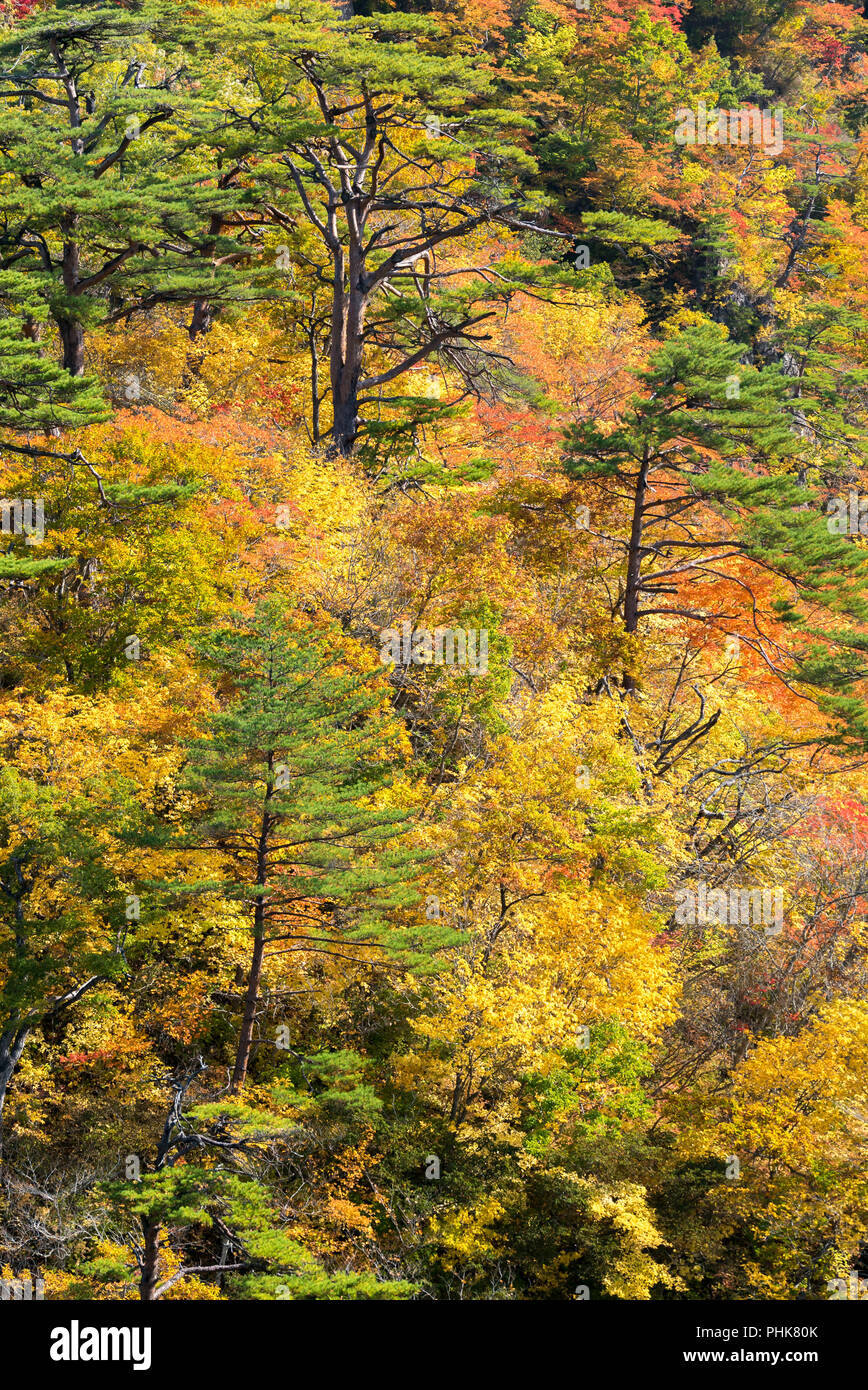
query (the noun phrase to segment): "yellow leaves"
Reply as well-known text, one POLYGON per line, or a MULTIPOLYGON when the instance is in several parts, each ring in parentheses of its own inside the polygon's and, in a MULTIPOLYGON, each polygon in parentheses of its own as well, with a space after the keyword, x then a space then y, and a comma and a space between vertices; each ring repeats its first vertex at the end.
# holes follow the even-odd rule
POLYGON ((666 1269, 664 1265, 647 1253, 649 1249, 668 1245, 657 1225, 644 1188, 636 1183, 626 1181, 605 1186, 598 1181, 580 1180, 591 1194, 589 1213, 607 1228, 616 1243, 616 1252, 607 1262, 603 1283, 609 1297, 624 1299, 648 1299, 655 1285, 673 1288, 684 1287, 666 1269))
POLYGON ((110 695, 85 696, 59 691, 48 692, 43 698, 8 699, 0 704, 0 746, 13 756, 18 772, 51 786, 59 795, 70 796, 82 791, 93 779, 98 770, 114 772, 150 791, 173 772, 178 763, 178 752, 167 747, 170 738, 183 732, 184 713, 171 709, 166 698, 174 684, 176 693, 183 675, 189 680, 190 672, 174 672, 165 664, 168 692, 156 675, 146 677, 137 688, 135 702, 110 695), (148 734, 159 734, 160 740, 148 738, 148 734))
POLYGON ((529 297, 517 296, 518 314, 509 320, 510 329, 503 346, 513 348, 519 361, 544 383, 565 410, 577 400, 586 405, 616 387, 627 388, 631 371, 640 368, 649 342, 641 327, 641 318, 636 305, 623 305, 615 309, 597 292, 583 287, 577 304, 574 296, 563 292, 563 303, 543 303, 529 297))
POLYGON ((676 1016, 678 992, 667 952, 653 946, 646 918, 621 902, 595 894, 549 894, 544 905, 525 912, 522 925, 503 933, 487 960, 485 928, 470 933, 465 953, 445 978, 438 979, 433 986, 440 1008, 437 1014, 422 1016, 415 1029, 431 1042, 449 1046, 457 1071, 472 1066, 480 1079, 533 1070, 542 1074, 560 1061, 560 1050, 574 1048, 581 1029, 605 1020, 627 1021, 638 1036, 655 1039, 676 1016))
POLYGON ((320 1248, 336 1252, 358 1250, 358 1239, 369 1240, 374 1238, 373 1216, 382 1199, 378 1197, 372 1203, 366 1176, 375 1161, 371 1151, 374 1136, 372 1127, 366 1124, 358 1141, 331 1153, 324 1177, 324 1196, 318 1212, 311 1222, 311 1229, 328 1232, 327 1241, 320 1240, 320 1248))
POLYGON ((98 370, 119 402, 136 409, 141 405, 167 409, 179 405, 199 416, 206 416, 216 408, 227 407, 243 417, 250 414, 247 402, 253 397, 260 407, 268 403, 268 387, 280 388, 280 406, 289 406, 299 421, 303 413, 303 389, 308 369, 306 354, 288 351, 283 334, 264 308, 248 307, 242 322, 227 322, 218 318, 209 331, 191 341, 188 331, 189 311, 173 312, 160 308, 138 320, 135 335, 124 329, 106 329, 89 335, 89 368, 98 370))
POLYGON ((367 1213, 352 1202, 335 1197, 331 1197, 326 1202, 323 1209, 325 1219, 329 1222, 348 1232, 357 1232, 366 1237, 373 1237, 374 1232, 370 1217, 367 1213))
POLYGON ((667 950, 653 944, 655 932, 660 923, 618 895, 592 892, 580 899, 554 898, 554 908, 561 907, 563 916, 558 918, 553 911, 551 935, 539 936, 540 955, 579 996, 570 1023, 580 1014, 582 1023, 590 1024, 606 1017, 628 1021, 631 1030, 650 1041, 660 1038, 663 1028, 677 1017, 679 991, 667 950))
POLYGON ((205 1034, 213 1015, 213 997, 214 977, 212 971, 195 970, 185 972, 181 978, 176 980, 170 994, 161 1000, 154 998, 149 1009, 149 1024, 160 1029, 182 1045, 189 1045, 205 1034))
POLYGON ((16 1085, 4 1110, 4 1124, 14 1124, 16 1132, 23 1142, 32 1143, 35 1148, 52 1143, 55 1133, 52 1123, 53 1074, 49 1056, 37 1056, 36 1048, 25 1049, 17 1070, 16 1085))
POLYGON ((837 1264, 861 1246, 868 1212, 868 1180, 865 1175, 868 1140, 868 1008, 864 1003, 838 1000, 824 1006, 811 1025, 797 1036, 761 1039, 733 1074, 728 1095, 710 1095, 682 1128, 679 1149, 686 1156, 704 1154, 721 1162, 721 1180, 710 1201, 717 1229, 744 1227, 753 1243, 756 1256, 743 1270, 755 1297, 792 1298, 810 1271, 814 1281, 839 1272, 837 1264))
MULTIPOLYGON (((62 1301, 86 1299, 90 1301, 139 1301, 139 1272, 132 1247, 107 1239, 95 1242, 90 1254, 89 1265, 95 1272, 102 1267, 108 1272, 100 1279, 86 1273, 66 1273, 55 1269, 44 1271, 45 1298, 62 1301), (129 1270, 126 1276, 112 1278, 111 1274, 125 1267, 129 1270)), ((180 1301, 222 1301, 224 1297, 218 1285, 205 1282, 193 1274, 180 1278, 160 1295, 161 1299, 180 1301)), ((161 1243, 158 1287, 173 1277, 185 1265, 185 1255, 171 1249, 167 1242, 161 1243)))
POLYGON ((154 314, 139 319, 134 335, 124 328, 106 329, 89 335, 88 349, 89 367, 113 384, 119 400, 157 404, 172 384, 180 383, 190 345, 189 338, 182 323, 159 308, 154 314))
MULTIPOLYGON (((642 252, 602 226, 613 277, 605 282, 593 220, 557 224, 592 242, 593 275, 512 299, 485 321, 483 341, 517 365, 492 371, 490 400, 419 429, 376 480, 308 440, 310 382, 302 306, 314 315, 315 237, 250 227, 252 255, 273 272, 271 304, 220 307, 211 330, 190 341, 187 309, 156 310, 121 328, 87 333, 88 355, 120 414, 74 438, 109 486, 127 494, 118 514, 98 503, 93 478, 42 459, 3 465, 2 494, 45 490, 51 533, 38 553, 69 556, 69 580, 14 591, 7 628, 20 657, 0 696, 7 813, 0 849, 15 849, 85 792, 95 813, 92 883, 74 879, 73 835, 53 834, 27 908, 47 931, 38 961, 53 989, 124 927, 124 894, 144 882, 209 880, 216 858, 125 847, 112 816, 112 780, 124 785, 131 809, 178 829, 201 796, 175 790, 185 741, 230 686, 211 687, 191 655, 200 633, 264 595, 280 596, 299 646, 321 638, 336 667, 378 675, 371 685, 397 712, 376 759, 403 750, 408 774, 375 800, 411 809, 424 862, 423 900, 393 910, 406 932, 436 918, 459 935, 440 975, 418 978, 377 966, 377 948, 352 940, 351 960, 269 950, 259 987, 251 1101, 300 1125, 298 1197, 277 1181, 282 1220, 347 1269, 387 1225, 372 1174, 382 1165, 402 1230, 424 1229, 447 1274, 525 1259, 515 1286, 561 1297, 579 1262, 609 1298, 641 1299, 668 1285, 651 1192, 669 1151, 646 1133, 655 1097, 648 1070, 669 1041, 658 1081, 696 1089, 667 1115, 681 1124, 674 1164, 653 1196, 667 1216, 695 1191, 717 1204, 713 1256, 733 1233, 752 1290, 784 1298, 799 1264, 771 1250, 787 1231, 813 1251, 831 1239, 855 1248, 868 1201, 860 1174, 868 1133, 864 1009, 826 1003, 805 1033, 761 1039, 728 1074, 721 1071, 767 1006, 747 992, 736 933, 660 934, 671 911, 670 878, 703 862, 697 831, 716 832, 737 802, 733 841, 707 860, 710 878, 749 853, 751 881, 796 887, 787 929, 811 937, 810 909, 800 910, 798 837, 778 832, 774 815, 817 790, 816 763, 767 772, 755 750, 805 730, 758 682, 748 651, 723 675, 725 632, 694 641, 665 614, 644 615, 639 635, 626 637, 618 620, 630 488, 567 477, 561 425, 584 418, 614 431, 652 342, 700 321, 699 301, 770 307, 763 335, 799 339, 818 307, 803 287, 773 291, 800 174, 795 146, 778 164, 737 148, 673 150, 671 116, 677 100, 722 99, 726 72, 711 48, 692 59, 671 25, 651 44, 646 18, 611 29, 603 47, 563 0, 542 0, 554 22, 526 26, 512 69, 516 104, 528 79, 551 117, 544 160, 594 147, 594 170, 579 158, 566 208, 619 207, 700 223, 723 214, 693 282, 682 259, 642 252), (450 626, 475 607, 496 617, 512 651, 484 714, 434 670, 382 671, 376 633, 401 622, 450 626), (319 1106, 304 1057, 350 1039, 369 1052, 364 1074, 379 1102, 376 1144, 331 1098, 319 1106), (715 710, 715 719, 668 769, 661 747, 715 710), (419 1182, 420 1132, 446 1163, 443 1185, 419 1182), (183 483, 199 491, 150 508, 132 490, 183 483), (113 655, 135 625, 150 653, 141 665, 113 655), (643 687, 627 701, 616 681, 626 669, 643 687), (731 1155, 741 1158, 740 1179, 717 1178, 731 1155), (695 989, 680 1020, 682 970, 695 989), (37 788, 15 804, 13 775, 37 788), (273 1040, 286 1019, 293 1052, 273 1040), (725 784, 711 805, 703 776, 725 784)), ((244 907, 203 895, 172 911, 145 906, 114 979, 31 1039, 8 1106, 17 1139, 43 1157, 61 1116, 63 1152, 107 1169, 125 1145, 152 1154, 167 1102, 154 1077, 193 1047, 208 1055, 202 1091, 220 1091, 238 1024, 250 938, 244 907)), ((855 306, 864 261, 865 171, 856 167, 810 230, 811 273, 855 306)), ((484 227, 438 260, 458 301, 479 302, 466 264, 499 268, 551 252, 484 227)), ((818 970, 800 1014, 781 1010, 773 1025, 788 1029, 842 983, 841 958, 865 944, 859 922, 840 949, 807 939, 791 975, 818 970)), ((450 350, 399 380, 397 389, 445 403, 482 359, 450 350)), ((456 0, 462 51, 505 19, 501 0, 456 0)), ((261 101, 225 58, 225 89, 237 114, 261 101)), ((116 1296, 135 1297, 132 1250, 106 1241, 95 1253, 128 1265, 116 1296)), ((323 935, 342 930, 341 910, 297 902, 323 935)), ((747 610, 735 570, 721 608, 735 631, 747 610)), ((369 321, 366 374, 394 359, 369 321)), ((685 1255, 709 1252, 691 1207, 685 1255)), ((379 446, 405 407, 379 403, 379 446)), ((707 611, 715 581, 691 580, 690 599, 707 611)), ((412 112, 398 145, 429 142, 412 112)), ((267 98, 285 83, 276 63, 261 75, 267 98)), ((821 116, 825 97, 806 83, 803 109, 821 116)), ((196 1280, 177 1283, 169 1297, 198 1297, 196 1280)), ((161 1278, 178 1272, 180 1256, 167 1248, 161 1278)), ((445 171, 458 190, 471 163, 445 171)), ((777 35, 795 45, 802 17, 777 35)), ((689 1270, 701 1286, 713 1255, 689 1270)), ((757 592, 759 624, 774 592, 757 592)))
POLYGON ((348 463, 338 459, 327 459, 300 440, 286 458, 275 492, 278 532, 281 544, 290 547, 293 585, 301 585, 331 612, 352 612, 364 598, 369 574, 365 541, 366 528, 370 525, 369 504, 360 481, 348 463))
MULTIPOLYGON (((441 866, 429 884, 443 920, 465 933, 450 968, 431 984, 436 1006, 418 1019, 415 1031, 451 1057, 453 1069, 477 1096, 487 1083, 495 1084, 501 1099, 497 1114, 509 1123, 511 1079, 530 1071, 543 1075, 559 1063, 562 1049, 575 1047, 579 1030, 604 1020, 625 1021, 636 1035, 652 1041, 676 1018, 679 990, 669 953, 653 943, 662 923, 647 912, 643 893, 629 893, 602 878, 599 861, 610 856, 615 880, 626 865, 632 872, 654 868, 647 851, 625 849, 622 841, 640 789, 629 745, 619 737, 616 702, 585 703, 568 682, 561 682, 518 714, 515 730, 494 742, 488 767, 468 766, 450 787, 448 804, 426 830, 427 842, 438 846, 441 866)), ((446 1094, 449 1072, 415 1058, 402 1074, 406 1082, 414 1075, 446 1094)), ((484 1102, 470 1100, 467 1120, 479 1123, 484 1102)), ((655 822, 642 820, 646 835, 655 822)))
POLYGON ((439 1261, 447 1271, 455 1271, 486 1257, 498 1248, 502 1241, 495 1228, 505 1211, 503 1205, 495 1196, 481 1196, 472 1209, 447 1211, 432 1218, 428 1228, 428 1240, 438 1247, 439 1261))
POLYGON ((529 1177, 527 1190, 505 1200, 508 1208, 501 1222, 540 1232, 530 1273, 529 1298, 583 1298, 582 1289, 601 1289, 608 1298, 646 1300, 663 1288, 677 1290, 685 1287, 679 1277, 672 1275, 656 1253, 669 1245, 657 1222, 646 1189, 637 1182, 583 1175, 563 1166, 540 1167, 529 1177), (545 1258, 546 1251, 553 1251, 552 1239, 563 1245, 560 1251, 545 1258))
POLYGON ((839 1000, 825 1008, 812 1027, 794 1038, 764 1039, 748 1055, 737 1073, 733 1089, 732 1118, 724 1133, 749 1151, 755 1151, 770 1171, 775 1172, 782 1163, 808 1168, 815 1159, 827 1160, 837 1151, 842 1158, 848 1152, 854 1156, 868 1144, 868 1007, 861 1003, 839 1000))

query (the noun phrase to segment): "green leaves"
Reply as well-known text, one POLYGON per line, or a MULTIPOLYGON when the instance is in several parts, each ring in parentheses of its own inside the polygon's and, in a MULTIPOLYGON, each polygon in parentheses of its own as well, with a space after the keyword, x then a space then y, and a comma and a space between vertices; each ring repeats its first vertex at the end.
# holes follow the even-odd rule
MULTIPOLYGON (((220 301, 236 282, 232 267, 239 245, 223 231, 223 220, 238 203, 208 158, 208 131, 213 125, 214 77, 185 43, 185 26, 166 0, 139 0, 131 6, 59 4, 38 11, 0 42, 0 176, 5 184, 5 220, 0 235, 0 302, 14 311, 17 289, 26 274, 28 296, 39 318, 49 313, 62 337, 65 371, 75 377, 83 374, 83 332, 99 323, 118 321, 157 303, 188 303, 201 296, 220 301)), ((79 412, 46 423, 82 423, 102 417, 92 386, 74 402, 79 412)), ((63 403, 62 378, 31 363, 28 372, 45 399, 51 386, 55 408, 63 403)), ((0 338, 0 378, 5 345, 0 338)))
MULTIPOLYGON (((568 431, 564 470, 572 477, 596 484, 604 495, 614 481, 633 497, 630 540, 618 540, 628 557, 624 617, 629 632, 645 616, 674 610, 704 625, 716 614, 707 604, 694 607, 688 596, 670 606, 666 598, 694 578, 721 589, 729 577, 743 587, 746 581, 729 563, 743 557, 755 567, 750 574, 757 639, 768 663, 779 669, 782 658, 770 629, 761 625, 758 595, 771 575, 779 580, 783 592, 771 595, 763 610, 794 627, 811 616, 813 630, 819 634, 818 612, 826 615, 826 659, 793 652, 784 663, 790 680, 802 683, 811 697, 827 680, 833 689, 843 680, 852 685, 864 675, 861 662, 848 653, 840 618, 868 620, 868 565, 864 552, 829 531, 815 492, 798 479, 800 439, 791 419, 796 406, 788 400, 786 380, 774 366, 760 370, 742 361, 746 348, 729 340, 721 326, 702 321, 674 331, 652 351, 647 367, 636 375, 644 390, 632 396, 613 427, 583 419, 568 431)), ((863 722, 855 707, 823 699, 819 707, 835 713, 854 734, 863 722)))
POLYGON ((179 897, 217 892, 251 910, 256 940, 282 955, 330 954, 370 967, 430 968, 431 957, 451 936, 438 924, 408 919, 407 910, 419 899, 410 882, 424 855, 404 844, 411 821, 388 794, 402 767, 397 728, 386 711, 377 671, 351 671, 342 650, 345 644, 338 630, 293 623, 291 615, 274 604, 261 607, 251 623, 222 629, 202 650, 224 682, 226 702, 208 721, 206 732, 189 745, 189 761, 179 788, 192 797, 193 811, 181 841, 220 864, 221 872, 206 879, 179 881, 165 889, 179 897))

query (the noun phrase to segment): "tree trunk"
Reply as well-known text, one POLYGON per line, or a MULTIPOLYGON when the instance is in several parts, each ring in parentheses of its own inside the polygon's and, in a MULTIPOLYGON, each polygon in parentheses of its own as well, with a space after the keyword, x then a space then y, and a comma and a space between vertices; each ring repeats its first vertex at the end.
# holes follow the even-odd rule
POLYGON ((311 440, 313 444, 319 443, 321 438, 320 423, 320 408, 319 355, 316 337, 316 325, 314 315, 316 307, 315 298, 308 327, 308 339, 311 369, 311 397, 312 407, 311 440))
MULTIPOLYGON (((199 299, 194 302, 193 311, 188 329, 188 337, 191 343, 195 343, 197 337, 209 333, 213 327, 214 309, 209 301, 199 299)), ((185 365, 182 377, 182 387, 188 390, 200 373, 205 354, 204 350, 200 352, 187 351, 185 359, 185 365)))
POLYGON ((364 341, 364 327, 367 299, 362 283, 364 272, 364 258, 359 243, 358 229, 351 230, 348 258, 348 289, 344 291, 343 280, 344 255, 341 249, 333 257, 334 276, 330 356, 330 380, 333 408, 333 451, 345 457, 352 456, 358 433, 358 388, 362 373, 364 341))
POLYGON ((140 1285, 140 1301, 155 1301, 155 1292, 157 1285, 159 1269, 160 1237, 160 1224, 142 1216, 141 1223, 144 1240, 144 1247, 140 1285))
POLYGON ((255 917, 254 946, 239 1040, 231 1085, 233 1091, 239 1092, 244 1086, 249 1062, 262 970, 265 940, 264 905, 261 898, 256 902, 255 917))
POLYGON ((0 1038, 0 1153, 2 1153, 2 1120, 8 1088, 17 1065, 23 1052, 30 1030, 26 1026, 16 1027, 12 1025, 0 1038))
MULTIPOLYGON (((625 630, 630 634, 637 631, 641 578, 642 541, 645 501, 647 492, 649 468, 647 453, 640 467, 637 479, 628 555, 627 573, 625 582, 624 619, 625 630)), ((624 672, 623 689, 629 693, 636 689, 635 680, 629 672, 624 672)))
POLYGON ((333 435, 335 451, 344 457, 350 457, 354 450, 358 429, 358 408, 355 391, 350 386, 344 399, 334 398, 334 414, 333 435))
POLYGON ((80 376, 84 374, 84 330, 82 324, 75 319, 59 318, 58 323, 63 349, 63 365, 72 376, 80 376))
MULTIPOLYGON (((63 366, 74 376, 84 375, 84 329, 79 319, 66 314, 56 316, 63 346, 63 366)), ((76 217, 65 218, 62 224, 64 238, 62 268, 62 275, 65 294, 70 297, 76 294, 81 276, 81 264, 80 249, 75 237, 76 217)))
POLYGON ((194 303, 192 316, 188 331, 188 335, 192 343, 198 335, 210 332, 213 326, 214 314, 214 308, 208 300, 197 299, 194 303))
POLYGON ((626 631, 632 633, 637 630, 641 573, 643 518, 648 479, 649 465, 646 457, 641 464, 637 480, 628 555, 628 560, 624 606, 624 622, 626 631))

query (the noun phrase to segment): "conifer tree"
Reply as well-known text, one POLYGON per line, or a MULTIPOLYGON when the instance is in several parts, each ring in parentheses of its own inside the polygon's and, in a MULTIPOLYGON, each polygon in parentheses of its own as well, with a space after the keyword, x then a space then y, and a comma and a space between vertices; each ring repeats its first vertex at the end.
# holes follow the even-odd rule
MULTIPOLYGON (((832 535, 815 493, 797 481, 799 440, 793 429, 784 380, 775 368, 757 369, 742 362, 746 349, 728 339, 723 328, 705 321, 683 328, 661 343, 638 378, 643 390, 633 396, 612 430, 595 420, 581 420, 569 432, 565 469, 572 477, 596 484, 602 495, 629 496, 631 509, 629 537, 606 536, 607 541, 622 550, 626 565, 617 603, 627 633, 635 633, 644 617, 667 614, 705 623, 724 620, 680 595, 687 580, 717 582, 728 574, 727 562, 741 558, 785 582, 789 597, 775 600, 775 617, 798 626, 810 608, 816 632, 817 613, 826 613, 828 628, 818 635, 828 648, 822 662, 813 648, 802 647, 802 658, 782 667, 779 651, 763 631, 754 600, 752 622, 741 636, 772 669, 804 682, 837 696, 864 678, 863 639, 845 624, 863 624, 867 616, 865 555, 841 536, 832 535)), ((837 708, 857 736, 858 712, 841 703, 837 708)), ((633 689, 634 680, 628 671, 624 688, 633 689)))
POLYGON ((0 299, 13 307, 22 274, 50 312, 61 338, 63 367, 74 376, 83 375, 85 331, 91 325, 128 319, 130 315, 161 302, 187 302, 224 295, 240 247, 222 233, 222 219, 233 199, 207 158, 210 84, 206 73, 196 70, 195 48, 176 6, 164 0, 131 0, 124 5, 76 0, 61 0, 31 14, 0 39, 0 174, 4 183, 4 219, 0 233, 0 299))
MULTIPOLYGON (((258 1150, 297 1133, 297 1119, 284 1119, 232 1099, 187 1107, 188 1092, 206 1068, 200 1056, 186 1075, 171 1079, 173 1097, 154 1155, 135 1155, 140 1171, 127 1180, 107 1182, 103 1187, 114 1211, 138 1224, 141 1237, 133 1242, 141 1301, 156 1301, 187 1276, 206 1273, 229 1279, 242 1297, 344 1300, 381 1300, 408 1298, 415 1292, 412 1284, 397 1280, 381 1280, 368 1273, 328 1272, 306 1248, 286 1230, 273 1196, 251 1162, 258 1150), (164 1270, 162 1256, 169 1243, 167 1234, 196 1229, 210 1235, 217 1248, 207 1262, 181 1264, 171 1275, 164 1270)), ((127 1280, 128 1262, 115 1256, 86 1260, 77 1268, 85 1287, 127 1280)))
POLYGON ((260 607, 251 626, 223 629, 205 649, 212 663, 234 690, 226 706, 212 717, 206 733, 191 744, 184 785, 197 799, 192 843, 208 851, 218 850, 225 866, 220 876, 182 887, 185 893, 215 892, 248 908, 252 923, 252 952, 232 1082, 236 1089, 243 1087, 249 1064, 266 953, 327 954, 368 967, 380 963, 425 970, 431 968, 431 953, 452 938, 436 921, 401 926, 389 913, 416 900, 409 882, 420 855, 400 843, 409 827, 407 813, 383 802, 382 795, 401 767, 395 726, 383 710, 384 693, 373 684, 377 672, 358 674, 341 662, 338 631, 288 630, 287 618, 274 604, 260 607))
MULTIPOLYGON (((223 139, 227 160, 249 165, 263 209, 285 236, 292 234, 291 257, 309 266, 330 302, 327 348, 333 448, 346 456, 355 451, 364 412, 373 416, 395 399, 392 386, 419 364, 438 361, 459 374, 467 394, 475 393, 497 367, 498 355, 486 347, 493 306, 518 288, 514 266, 485 267, 479 276, 467 252, 463 285, 445 261, 482 229, 508 223, 540 203, 535 193, 522 193, 516 174, 536 167, 513 137, 528 121, 499 103, 489 74, 436 20, 418 15, 386 13, 341 20, 332 5, 281 6, 276 11, 231 12, 211 41, 242 54, 244 95, 227 109, 223 139)), ((432 403, 398 398, 431 416, 432 403)))
POLYGON ((107 418, 108 412, 99 385, 93 377, 73 376, 44 352, 37 337, 31 333, 36 319, 23 317, 19 312, 8 312, 0 317, 0 429, 7 435, 9 450, 27 454, 33 452, 25 445, 13 448, 14 438, 26 430, 47 434, 91 424, 107 418))

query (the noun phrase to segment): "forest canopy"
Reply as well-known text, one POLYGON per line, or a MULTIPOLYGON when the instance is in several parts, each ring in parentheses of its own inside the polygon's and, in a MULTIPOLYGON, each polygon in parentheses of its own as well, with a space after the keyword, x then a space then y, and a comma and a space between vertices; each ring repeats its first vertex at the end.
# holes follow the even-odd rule
POLYGON ((2 0, 0 36, 0 1281, 38 1281, 50 1300, 822 1300, 849 1297, 868 1267, 868 26, 861 3, 779 0, 2 0))

